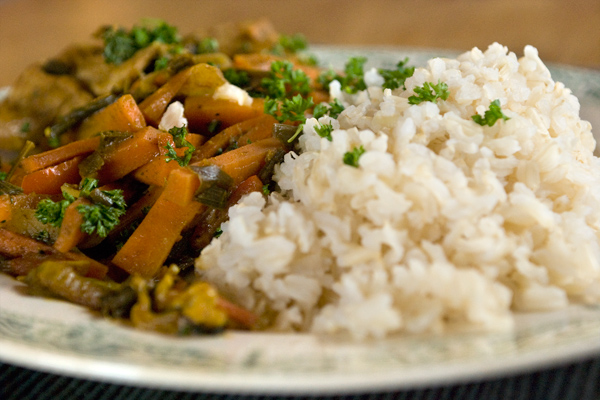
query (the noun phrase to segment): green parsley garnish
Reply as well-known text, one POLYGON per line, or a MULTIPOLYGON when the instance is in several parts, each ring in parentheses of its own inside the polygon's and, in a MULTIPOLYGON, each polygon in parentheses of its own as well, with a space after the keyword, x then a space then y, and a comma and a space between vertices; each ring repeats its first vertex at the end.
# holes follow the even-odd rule
POLYGON ((0 171, 0 181, 5 181, 8 175, 8 172, 2 171, 0 171))
POLYGON ((266 185, 263 185, 262 189, 262 193, 267 196, 271 193, 271 190, 269 188, 269 184, 264 184, 266 185))
POLYGON ((28 133, 30 130, 30 122, 27 121, 22 124, 20 130, 21 133, 28 133))
POLYGON ((345 65, 344 75, 340 75, 331 70, 326 71, 321 74, 318 79, 318 82, 327 90, 331 81, 338 80, 341 84, 341 89, 347 93, 353 94, 366 89, 366 85, 364 81, 364 65, 367 61, 367 57, 351 57, 345 65))
MULTIPOLYGON (((126 204, 121 190, 112 190, 106 191, 96 189, 99 182, 95 179, 85 178, 82 182, 80 186, 79 196, 88 198, 94 202, 90 205, 82 204, 77 207, 78 212, 83 215, 83 221, 80 228, 83 232, 91 234, 95 232, 102 237, 106 237, 109 231, 113 229, 119 222, 119 218, 125 213, 126 204)), ((77 199, 73 196, 63 189, 63 200, 56 202, 49 199, 45 199, 39 202, 35 212, 35 216, 40 222, 57 227, 61 226, 67 207, 77 199)))
POLYGON ((179 157, 176 152, 174 147, 169 143, 164 148, 168 150, 166 156, 166 161, 169 162, 174 160, 181 166, 187 166, 191 159, 193 153, 196 149, 192 144, 185 139, 188 132, 186 125, 181 127, 175 127, 171 128, 168 132, 172 135, 176 148, 186 147, 183 157, 179 157))
POLYGON ((284 99, 281 102, 275 99, 266 98, 264 109, 265 113, 269 114, 275 117, 278 122, 283 123, 287 121, 294 122, 300 121, 302 122, 306 120, 305 113, 307 110, 314 106, 312 97, 304 98, 299 94, 290 99, 284 99))
POLYGON ((207 37, 209 38, 204 38, 197 44, 197 48, 196 50, 197 54, 211 53, 215 53, 219 51, 219 45, 218 41, 214 38, 207 37))
POLYGON ((289 98, 298 94, 307 95, 310 91, 309 77, 301 70, 294 69, 293 64, 288 61, 273 61, 271 67, 270 76, 262 80, 261 85, 266 92, 267 97, 279 99, 289 98))
POLYGON ((399 88, 404 85, 405 80, 413 75, 415 68, 414 66, 405 66, 408 62, 408 58, 406 58, 396 64, 396 69, 379 69, 378 72, 384 79, 384 84, 381 86, 384 88, 388 88, 393 90, 399 88))
POLYGON ((154 64, 154 71, 158 71, 167 68, 169 63, 169 58, 165 56, 164 56, 157 59, 154 64))
POLYGON ((356 147, 350 152, 346 152, 344 155, 343 160, 344 164, 358 168, 359 164, 358 165, 359 159, 365 152, 365 148, 361 145, 360 147, 356 147))
POLYGON ((328 115, 336 120, 339 115, 345 108, 338 98, 333 100, 335 101, 328 103, 328 105, 322 103, 316 106, 313 111, 313 117, 318 119, 325 115, 328 115))
POLYGON ((75 199, 74 197, 63 191, 63 200, 55 202, 50 199, 44 199, 39 202, 34 215, 41 222, 56 227, 60 227, 64 218, 65 212, 67 208, 75 199))
POLYGON ((425 101, 436 102, 438 99, 447 100, 449 93, 448 87, 446 83, 438 81, 438 84, 434 84, 430 82, 425 82, 422 87, 415 87, 414 91, 417 95, 413 95, 408 98, 408 102, 412 105, 419 104, 425 101))
POLYGON ((139 50, 149 46, 152 42, 161 42, 167 44, 173 44, 178 43, 180 39, 176 28, 161 20, 146 20, 142 26, 135 26, 129 31, 122 28, 107 27, 102 33, 102 38, 104 41, 104 50, 103 52, 106 62, 114 64, 120 64, 129 59, 139 50))
POLYGON ((320 125, 314 127, 315 130, 317 134, 321 137, 325 138, 330 141, 332 141, 332 135, 333 127, 331 123, 327 124, 318 124, 320 125))
POLYGON ((511 119, 502 113, 500 104, 500 100, 497 99, 490 103, 489 109, 485 112, 483 117, 477 114, 472 116, 472 119, 478 124, 482 126, 487 125, 491 127, 495 124, 497 120, 501 119, 505 121, 511 119))
POLYGON ((250 78, 247 72, 245 71, 233 69, 227 69, 223 70, 223 74, 226 80, 230 83, 234 85, 242 88, 247 87, 250 83, 250 78))

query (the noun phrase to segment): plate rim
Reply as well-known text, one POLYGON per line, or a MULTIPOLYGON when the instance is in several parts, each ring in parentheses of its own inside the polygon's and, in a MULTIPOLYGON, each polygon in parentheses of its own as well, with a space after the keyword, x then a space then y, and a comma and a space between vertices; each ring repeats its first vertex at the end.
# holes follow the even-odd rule
MULTIPOLYGON (((347 376, 304 374, 271 376, 245 374, 233 372, 226 375, 219 373, 211 375, 204 372, 202 376, 194 375, 197 371, 179 371, 179 375, 171 376, 171 380, 165 380, 164 365, 152 366, 142 366, 134 364, 114 363, 109 360, 95 359, 85 355, 78 356, 34 347, 12 341, 0 333, 0 361, 39 371, 69 376, 74 378, 151 388, 182 391, 257 394, 285 394, 304 395, 353 393, 407 389, 470 382, 486 379, 498 378, 556 366, 600 355, 600 340, 583 342, 562 347, 548 355, 542 351, 506 357, 499 363, 483 363, 478 360, 453 364, 452 368, 421 366, 411 371, 395 370, 376 375, 360 374, 349 380, 347 376), (310 378, 309 383, 296 380, 300 378, 310 378), (397 378, 399 371, 403 374, 402 379, 397 378), (430 374, 423 374, 425 370, 430 374)), ((309 50, 328 51, 341 51, 357 53, 389 53, 389 56, 410 53, 420 54, 429 57, 433 54, 452 56, 462 53, 460 50, 380 45, 374 46, 352 46, 313 44, 309 50)), ((600 77, 600 71, 581 67, 562 64, 546 63, 549 68, 576 74, 592 74, 600 77)), ((0 102, 10 89, 0 87, 0 102)), ((0 325, 2 322, 2 305, 0 301, 0 325)), ((0 300, 5 289, 0 286, 0 300)), ((136 331, 135 335, 147 333, 136 331)))

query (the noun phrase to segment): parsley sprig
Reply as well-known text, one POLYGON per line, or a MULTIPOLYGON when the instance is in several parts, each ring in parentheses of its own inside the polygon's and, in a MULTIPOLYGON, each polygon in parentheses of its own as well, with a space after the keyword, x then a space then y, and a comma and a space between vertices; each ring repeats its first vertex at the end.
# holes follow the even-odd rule
POLYGON ((365 153, 365 149, 362 145, 361 146, 353 148, 353 150, 344 154, 343 159, 344 164, 354 167, 358 168, 359 164, 358 164, 360 157, 365 153))
POLYGON ((322 104, 324 103, 319 104, 314 108, 313 113, 313 117, 317 119, 321 118, 323 116, 328 115, 336 120, 339 115, 345 108, 343 104, 338 99, 334 99, 334 101, 327 104, 322 104))
POLYGON ((104 41, 104 47, 103 54, 107 63, 120 64, 132 57, 137 51, 148 46, 154 42, 160 42, 168 44, 180 43, 180 37, 176 28, 161 20, 146 20, 142 26, 135 26, 129 31, 121 27, 117 28, 111 26, 104 28, 100 36, 104 41))
POLYGON ((445 100, 448 98, 450 93, 447 84, 438 80, 438 84, 434 84, 430 82, 425 82, 423 86, 414 88, 415 95, 410 96, 408 99, 409 104, 414 105, 427 101, 433 102, 437 102, 438 99, 445 100))
POLYGON ((398 62, 395 69, 378 69, 378 73, 383 77, 384 81, 383 88, 388 88, 393 90, 399 88, 404 85, 405 80, 413 75, 415 68, 414 66, 407 66, 408 60, 410 59, 406 58, 398 62))
POLYGON ((175 161, 181 166, 187 166, 191 159, 193 153, 196 149, 190 142, 186 140, 186 136, 188 132, 186 125, 181 127, 175 127, 171 128, 168 132, 172 135, 176 148, 181 148, 185 147, 186 149, 183 156, 179 157, 174 147, 169 143, 165 147, 167 150, 166 158, 166 162, 175 161))
POLYGON ((266 97, 278 99, 290 98, 298 94, 303 95, 307 95, 310 91, 310 85, 308 76, 301 70, 295 69, 292 63, 288 61, 275 61, 271 63, 270 72, 270 76, 265 78, 261 82, 261 86, 266 91, 266 97))
POLYGON ((367 57, 351 57, 345 65, 344 74, 342 75, 336 73, 332 70, 325 71, 319 76, 318 81, 326 90, 329 88, 329 84, 334 80, 338 80, 341 85, 341 89, 347 93, 353 94, 366 89, 366 85, 364 81, 364 66, 367 61, 367 57))
POLYGON ((497 99, 490 103, 489 109, 485 112, 483 117, 478 114, 472 116, 472 119, 478 124, 482 126, 486 125, 490 127, 494 125, 499 119, 506 120, 511 119, 502 113, 500 102, 501 100, 497 99))
MULTIPOLYGON (((119 224, 119 219, 125 212, 126 208, 126 204, 121 190, 97 190, 98 180, 85 177, 80 184, 79 193, 79 197, 91 199, 92 204, 80 204, 77 208, 78 212, 83 215, 83 221, 80 227, 81 231, 90 234, 96 233, 101 237, 106 237, 111 230, 119 224)), ((77 198, 65 190, 62 190, 63 200, 55 202, 50 199, 45 199, 39 202, 35 212, 35 216, 40 222, 57 227, 61 226, 67 207, 77 199, 77 198)))

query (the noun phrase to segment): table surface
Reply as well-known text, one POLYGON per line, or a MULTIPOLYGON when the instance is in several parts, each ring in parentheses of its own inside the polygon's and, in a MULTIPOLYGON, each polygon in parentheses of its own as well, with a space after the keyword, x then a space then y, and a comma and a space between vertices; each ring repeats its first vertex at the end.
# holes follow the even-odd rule
MULTIPOLYGON (((130 27, 144 17, 160 17, 179 27, 182 32, 188 32, 226 21, 239 21, 267 16, 280 32, 289 34, 303 32, 311 43, 350 45, 385 45, 438 48, 465 51, 475 46, 483 48, 494 42, 502 43, 519 55, 526 44, 535 45, 544 61, 600 69, 600 0, 594 0, 418 0, 342 0, 328 1, 304 0, 223 0, 219 1, 185 0, 170 1, 150 0, 0 0, 0 87, 10 85, 28 64, 51 57, 70 43, 87 41, 98 26, 111 23, 130 27)), ((595 399, 600 398, 600 357, 530 373, 466 384, 389 393, 334 397, 338 399, 377 399, 381 398, 418 399, 595 399)), ((227 396, 212 394, 190 394, 130 387, 77 379, 39 372, 7 364, 0 364, 0 399, 149 399, 176 398, 247 399, 261 396, 227 396)))

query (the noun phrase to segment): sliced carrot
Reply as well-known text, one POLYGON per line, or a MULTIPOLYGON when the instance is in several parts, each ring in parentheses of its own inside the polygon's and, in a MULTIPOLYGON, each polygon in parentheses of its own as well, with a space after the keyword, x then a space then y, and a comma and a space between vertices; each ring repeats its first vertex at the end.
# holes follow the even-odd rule
POLYGON ((199 184, 198 180, 193 179, 191 171, 174 170, 170 175, 164 190, 152 208, 132 235, 114 257, 111 262, 131 274, 137 273, 146 278, 151 278, 158 272, 168 256, 174 244, 179 238, 184 227, 192 220, 202 207, 200 203, 193 200, 193 187, 199 184))
MULTIPOLYGON (((268 53, 249 53, 247 54, 236 54, 233 58, 233 68, 248 71, 257 71, 268 72, 271 68, 271 64, 275 61, 281 61, 285 59, 268 53)), ((313 83, 316 82, 322 70, 316 67, 306 65, 294 60, 290 60, 294 65, 294 69, 302 70, 310 79, 313 83)))
MULTIPOLYGON (((166 147, 169 145, 173 147, 177 155, 180 157, 184 156, 185 152, 187 151, 188 147, 181 147, 177 148, 174 143, 173 136, 168 133, 164 132, 158 136, 158 141, 159 151, 161 155, 165 155, 168 151, 166 147)), ((190 133, 185 136, 185 140, 189 143, 195 148, 197 148, 204 144, 207 140, 205 136, 198 134, 194 134, 190 133)))
POLYGON ((62 185, 66 183, 73 184, 78 184, 81 179, 78 168, 79 164, 83 159, 83 156, 78 156, 56 165, 45 168, 28 174, 23 177, 21 184, 23 191, 27 194, 31 193, 44 194, 60 194, 62 185))
POLYGON ((13 207, 10 196, 5 194, 5 195, 0 196, 0 224, 2 224, 8 222, 12 217, 12 207, 13 207))
POLYGON ((55 249, 62 253, 70 251, 78 245, 87 235, 81 231, 81 225, 83 222, 83 216, 77 209, 78 206, 82 204, 92 204, 87 199, 79 198, 68 206, 65 212, 58 236, 53 245, 55 249))
POLYGON ((149 96, 140 103, 140 109, 148 124, 157 127, 168 105, 191 75, 191 69, 188 68, 178 73, 170 79, 154 93, 149 96))
POLYGON ((184 104, 184 114, 188 121, 190 130, 202 134, 210 135, 209 125, 217 123, 220 131, 239 122, 262 115, 264 112, 264 99, 255 98, 250 106, 244 105, 240 105, 236 102, 225 99, 214 99, 209 96, 190 96, 185 99, 184 104))
POLYGON ((134 132, 143 128, 147 125, 142 113, 132 95, 127 94, 120 97, 116 102, 111 104, 87 118, 81 124, 77 133, 80 139, 90 138, 100 132, 105 131, 109 131, 134 132))
POLYGON ((211 158, 200 161, 193 164, 198 166, 211 165, 216 165, 233 178, 234 184, 238 184, 249 177, 258 173, 263 166, 268 155, 278 149, 283 149, 284 145, 278 138, 268 138, 247 145, 211 158))
POLYGON ((167 162, 165 156, 158 156, 142 166, 133 172, 133 177, 140 182, 150 185, 165 186, 168 177, 173 170, 178 169, 185 169, 185 167, 181 167, 176 161, 171 161, 167 162))
POLYGON ((95 176, 101 186, 121 178, 148 162, 159 154, 158 137, 162 132, 150 126, 134 133, 132 137, 119 143, 112 147, 103 156, 104 163, 95 176))
POLYGON ((29 173, 51 166, 55 165, 73 158, 77 156, 83 156, 91 153, 97 148, 100 142, 100 137, 93 137, 87 139, 79 140, 51 150, 24 158, 21 162, 21 165, 25 173, 29 173))
POLYGON ((195 151, 192 158, 192 162, 198 161, 215 155, 220 151, 224 151, 226 148, 235 143, 239 143, 238 147, 248 143, 248 140, 253 141, 257 141, 256 135, 246 137, 245 140, 236 140, 251 132, 272 129, 273 124, 276 122, 272 116, 264 114, 259 116, 239 122, 221 131, 207 141, 195 151), (270 128, 265 127, 270 126, 270 128))

